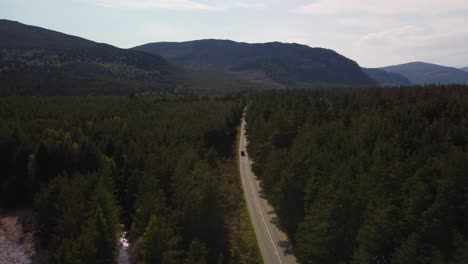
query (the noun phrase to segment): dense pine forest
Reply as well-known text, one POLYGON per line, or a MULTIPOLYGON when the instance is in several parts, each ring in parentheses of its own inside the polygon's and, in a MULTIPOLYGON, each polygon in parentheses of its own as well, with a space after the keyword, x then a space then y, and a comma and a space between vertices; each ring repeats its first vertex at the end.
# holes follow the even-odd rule
POLYGON ((122 229, 128 231, 130 260, 135 263, 257 263, 260 257, 242 198, 242 191, 234 157, 237 128, 243 106, 239 100, 223 99, 165 99, 150 97, 0 97, 0 165, 3 169, 0 179, 0 208, 34 208, 33 223, 41 254, 47 263, 115 263, 119 251, 118 240, 122 229))
POLYGON ((248 105, 247 118, 249 146, 248 151, 254 162, 254 171, 259 178, 267 196, 274 206, 280 219, 281 224, 293 241, 296 256, 301 263, 468 263, 468 154, 467 150, 468 120, 468 88, 461 86, 433 87, 378 89, 335 89, 308 91, 273 91, 260 93, 252 97, 248 105))
POLYGON ((333 0, 270 1, 266 0, 48 0, 44 1, 0 0, 0 264, 468 264, 468 50, 467 39, 468 0, 413 0, 409 1, 333 0))

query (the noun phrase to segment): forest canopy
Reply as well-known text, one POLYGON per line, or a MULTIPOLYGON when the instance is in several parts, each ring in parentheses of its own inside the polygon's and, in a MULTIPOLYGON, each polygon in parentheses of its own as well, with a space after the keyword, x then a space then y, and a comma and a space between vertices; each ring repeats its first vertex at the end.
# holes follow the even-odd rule
POLYGON ((377 89, 335 89, 307 91, 273 91, 260 93, 252 97, 247 112, 248 150, 254 162, 253 168, 268 198, 274 206, 283 226, 293 241, 296 256, 301 263, 468 263, 468 164, 467 142, 468 128, 468 89, 462 86, 438 87, 377 89))
POLYGON ((255 263, 259 260, 256 244, 246 240, 242 232, 249 232, 240 216, 244 205, 233 152, 242 106, 241 101, 228 99, 212 100, 185 99, 177 100, 147 97, 0 97, 0 166, 5 169, 0 178, 0 208, 34 207, 36 234, 46 255, 46 263, 115 263, 118 252, 118 239, 123 225, 129 232, 131 261, 138 263, 255 263))

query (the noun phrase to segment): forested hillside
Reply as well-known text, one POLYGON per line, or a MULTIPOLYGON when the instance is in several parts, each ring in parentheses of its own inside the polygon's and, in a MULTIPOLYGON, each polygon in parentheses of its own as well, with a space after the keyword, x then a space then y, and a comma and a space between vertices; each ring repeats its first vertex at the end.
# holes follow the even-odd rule
POLYGON ((332 50, 320 48, 312 48, 305 45, 275 42, 259 44, 242 43, 226 40, 199 40, 194 41, 175 43, 171 42, 151 43, 136 47, 134 49, 160 55, 172 62, 188 69, 205 72, 222 71, 236 76, 240 79, 264 85, 281 86, 328 85, 372 85, 376 82, 365 74, 357 63, 339 54, 332 50))
POLYGON ((402 75, 409 79, 413 85, 433 85, 456 84, 468 84, 468 73, 460 69, 433 64, 429 63, 419 62, 413 62, 409 63, 379 68, 390 73, 394 73, 402 75))
POLYGON ((129 233, 131 261, 137 263, 258 263, 258 252, 255 239, 246 235, 251 232, 245 211, 233 150, 242 104, 237 100, 171 100, 152 97, 58 97, 39 98, 25 97, 0 98, 0 165, 4 170, 0 177, 0 208, 34 207, 35 231, 47 263, 114 263, 118 252, 117 243, 122 224, 129 233))
POLYGON ((181 92, 186 86, 186 77, 184 72, 161 57, 157 55, 131 50, 120 49, 107 44, 99 43, 42 28, 31 26, 8 20, 0 20, 0 95, 78 95, 101 94, 126 94, 147 91, 159 93, 168 93, 181 92))
POLYGON ((411 83, 408 78, 400 74, 396 73, 388 72, 384 70, 376 68, 363 68, 363 71, 369 76, 378 82, 380 85, 385 86, 409 86, 411 83))
POLYGON ((270 91, 253 96, 248 106, 247 118, 249 146, 248 150, 254 162, 253 168, 261 183, 267 196, 276 209, 282 225, 293 240, 296 255, 301 263, 468 263, 468 88, 461 86, 446 87, 337 90, 309 91, 270 91))

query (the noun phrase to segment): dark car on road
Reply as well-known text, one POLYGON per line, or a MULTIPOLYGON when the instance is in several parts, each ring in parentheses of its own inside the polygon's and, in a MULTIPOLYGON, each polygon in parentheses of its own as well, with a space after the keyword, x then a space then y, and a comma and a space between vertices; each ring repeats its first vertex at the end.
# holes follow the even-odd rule
POLYGON ((245 152, 243 151, 241 151, 241 156, 245 156, 245 152))

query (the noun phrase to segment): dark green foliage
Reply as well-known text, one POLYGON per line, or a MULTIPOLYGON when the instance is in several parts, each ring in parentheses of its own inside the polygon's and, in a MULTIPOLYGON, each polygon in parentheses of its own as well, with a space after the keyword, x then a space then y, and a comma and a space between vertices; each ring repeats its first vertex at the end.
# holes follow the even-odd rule
POLYGON ((142 252, 144 263, 162 263, 163 258, 162 257, 163 252, 162 247, 165 242, 161 238, 158 231, 158 226, 157 219, 154 214, 150 219, 147 227, 146 228, 142 238, 143 246, 142 252))
POLYGON ((2 207, 34 206, 36 214, 37 234, 42 247, 47 250, 47 262, 52 263, 114 263, 118 252, 117 241, 122 224, 128 229, 131 248, 129 252, 134 262, 151 263, 232 263, 246 252, 231 253, 234 232, 232 222, 240 217, 237 213, 242 203, 241 191, 232 156, 242 104, 237 100, 223 100, 188 98, 177 98, 139 97, 10 97, 0 99, 0 152, 4 160, 0 161, 7 173, 0 177, 1 196, 7 198, 0 201, 2 207), (226 173, 220 164, 225 162, 232 165, 226 173))
POLYGON ((114 195, 114 186, 111 173, 111 162, 104 157, 102 168, 98 173, 56 177, 46 186, 44 185, 37 197, 35 203, 38 235, 43 246, 49 247, 49 262, 54 263, 114 263, 117 251, 117 233, 120 220, 119 206, 114 195))
POLYGON ((194 240, 190 245, 188 256, 186 262, 188 264, 203 264, 207 263, 206 261, 207 255, 208 253, 206 248, 200 241, 196 240, 194 240))
POLYGON ((467 146, 468 124, 468 88, 463 86, 446 87, 366 89, 341 89, 335 90, 266 92, 254 96, 249 104, 247 115, 249 150, 254 161, 254 170, 261 180, 265 192, 276 209, 282 225, 293 240, 296 255, 301 263, 462 263, 466 258, 466 244, 468 240, 468 159, 467 146))

